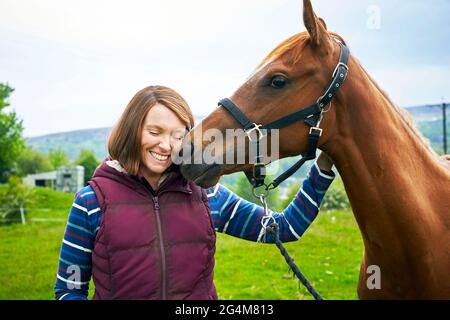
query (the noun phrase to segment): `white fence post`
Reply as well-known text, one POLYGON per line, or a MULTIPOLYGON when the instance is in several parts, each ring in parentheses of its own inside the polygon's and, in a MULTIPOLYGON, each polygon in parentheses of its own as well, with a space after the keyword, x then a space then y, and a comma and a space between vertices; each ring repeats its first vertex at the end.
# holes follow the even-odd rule
POLYGON ((25 220, 24 209, 22 205, 20 207, 20 211, 22 224, 25 224, 26 222, 25 220))

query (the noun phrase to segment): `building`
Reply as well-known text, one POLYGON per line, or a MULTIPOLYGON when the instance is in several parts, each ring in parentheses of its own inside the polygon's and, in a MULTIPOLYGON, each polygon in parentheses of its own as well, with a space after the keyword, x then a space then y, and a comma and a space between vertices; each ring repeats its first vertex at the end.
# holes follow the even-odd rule
POLYGON ((57 168, 56 175, 56 190, 66 192, 75 193, 84 186, 84 166, 62 166, 57 168))
POLYGON ((84 167, 80 166, 61 166, 55 171, 33 174, 27 176, 23 179, 24 183, 34 186, 39 186, 52 188, 56 190, 71 193, 75 193, 84 186, 84 167))
POLYGON ((55 189, 56 187, 56 171, 52 171, 50 172, 46 172, 34 174, 27 175, 24 179, 23 177, 23 182, 29 185, 36 186, 47 187, 55 189))

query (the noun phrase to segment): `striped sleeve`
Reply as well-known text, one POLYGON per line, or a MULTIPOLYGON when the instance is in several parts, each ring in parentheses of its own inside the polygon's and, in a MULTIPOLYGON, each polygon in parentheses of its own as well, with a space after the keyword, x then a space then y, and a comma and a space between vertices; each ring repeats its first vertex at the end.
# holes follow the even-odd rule
POLYGON ((56 276, 55 291, 55 298, 58 300, 84 300, 88 298, 89 285, 92 269, 92 260, 91 258, 96 234, 99 228, 101 220, 101 214, 98 202, 92 187, 88 186, 83 188, 76 194, 74 202, 70 210, 68 220, 62 242, 59 260, 59 268, 56 276))
MULTIPOLYGON (((211 208, 212 219, 217 231, 248 240, 253 241, 273 243, 275 239, 270 235, 264 236, 261 221, 265 215, 264 208, 239 197, 224 186, 219 184, 207 190, 208 200, 210 204, 211 208)), ((273 217, 278 224, 280 240, 284 242, 294 241, 299 239, 317 216, 321 202, 328 188, 332 182, 335 176, 334 172, 323 173, 315 162, 311 167, 309 172, 293 200, 281 213, 271 212, 273 217)))

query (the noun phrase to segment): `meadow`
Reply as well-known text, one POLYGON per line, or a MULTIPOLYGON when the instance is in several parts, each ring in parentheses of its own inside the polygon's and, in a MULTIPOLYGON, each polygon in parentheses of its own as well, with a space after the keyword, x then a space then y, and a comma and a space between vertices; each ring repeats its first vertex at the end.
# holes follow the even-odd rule
MULTIPOLYGON (((28 221, 34 218, 61 218, 63 221, 43 222, 28 222, 23 225, 18 223, 0 226, 0 299, 53 299, 53 290, 58 264, 59 253, 67 215, 73 200, 73 195, 58 192, 44 188, 37 188, 35 203, 27 214, 28 221)), ((357 299, 356 287, 363 248, 359 231, 351 211, 321 211, 317 219, 299 241, 286 244, 287 249, 305 275, 325 299, 357 299)), ((267 299, 271 300, 286 299, 312 299, 310 295, 293 275, 275 245, 254 243, 218 233, 215 275, 215 282, 220 299, 267 299)), ((90 292, 92 298, 93 286, 91 281, 90 292)))

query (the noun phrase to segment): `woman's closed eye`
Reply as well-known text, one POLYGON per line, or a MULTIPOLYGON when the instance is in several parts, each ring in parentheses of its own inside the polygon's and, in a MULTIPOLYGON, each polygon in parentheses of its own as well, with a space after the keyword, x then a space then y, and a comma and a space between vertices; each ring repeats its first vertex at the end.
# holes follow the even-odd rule
POLYGON ((176 140, 182 141, 184 139, 185 135, 179 134, 171 136, 176 140))

